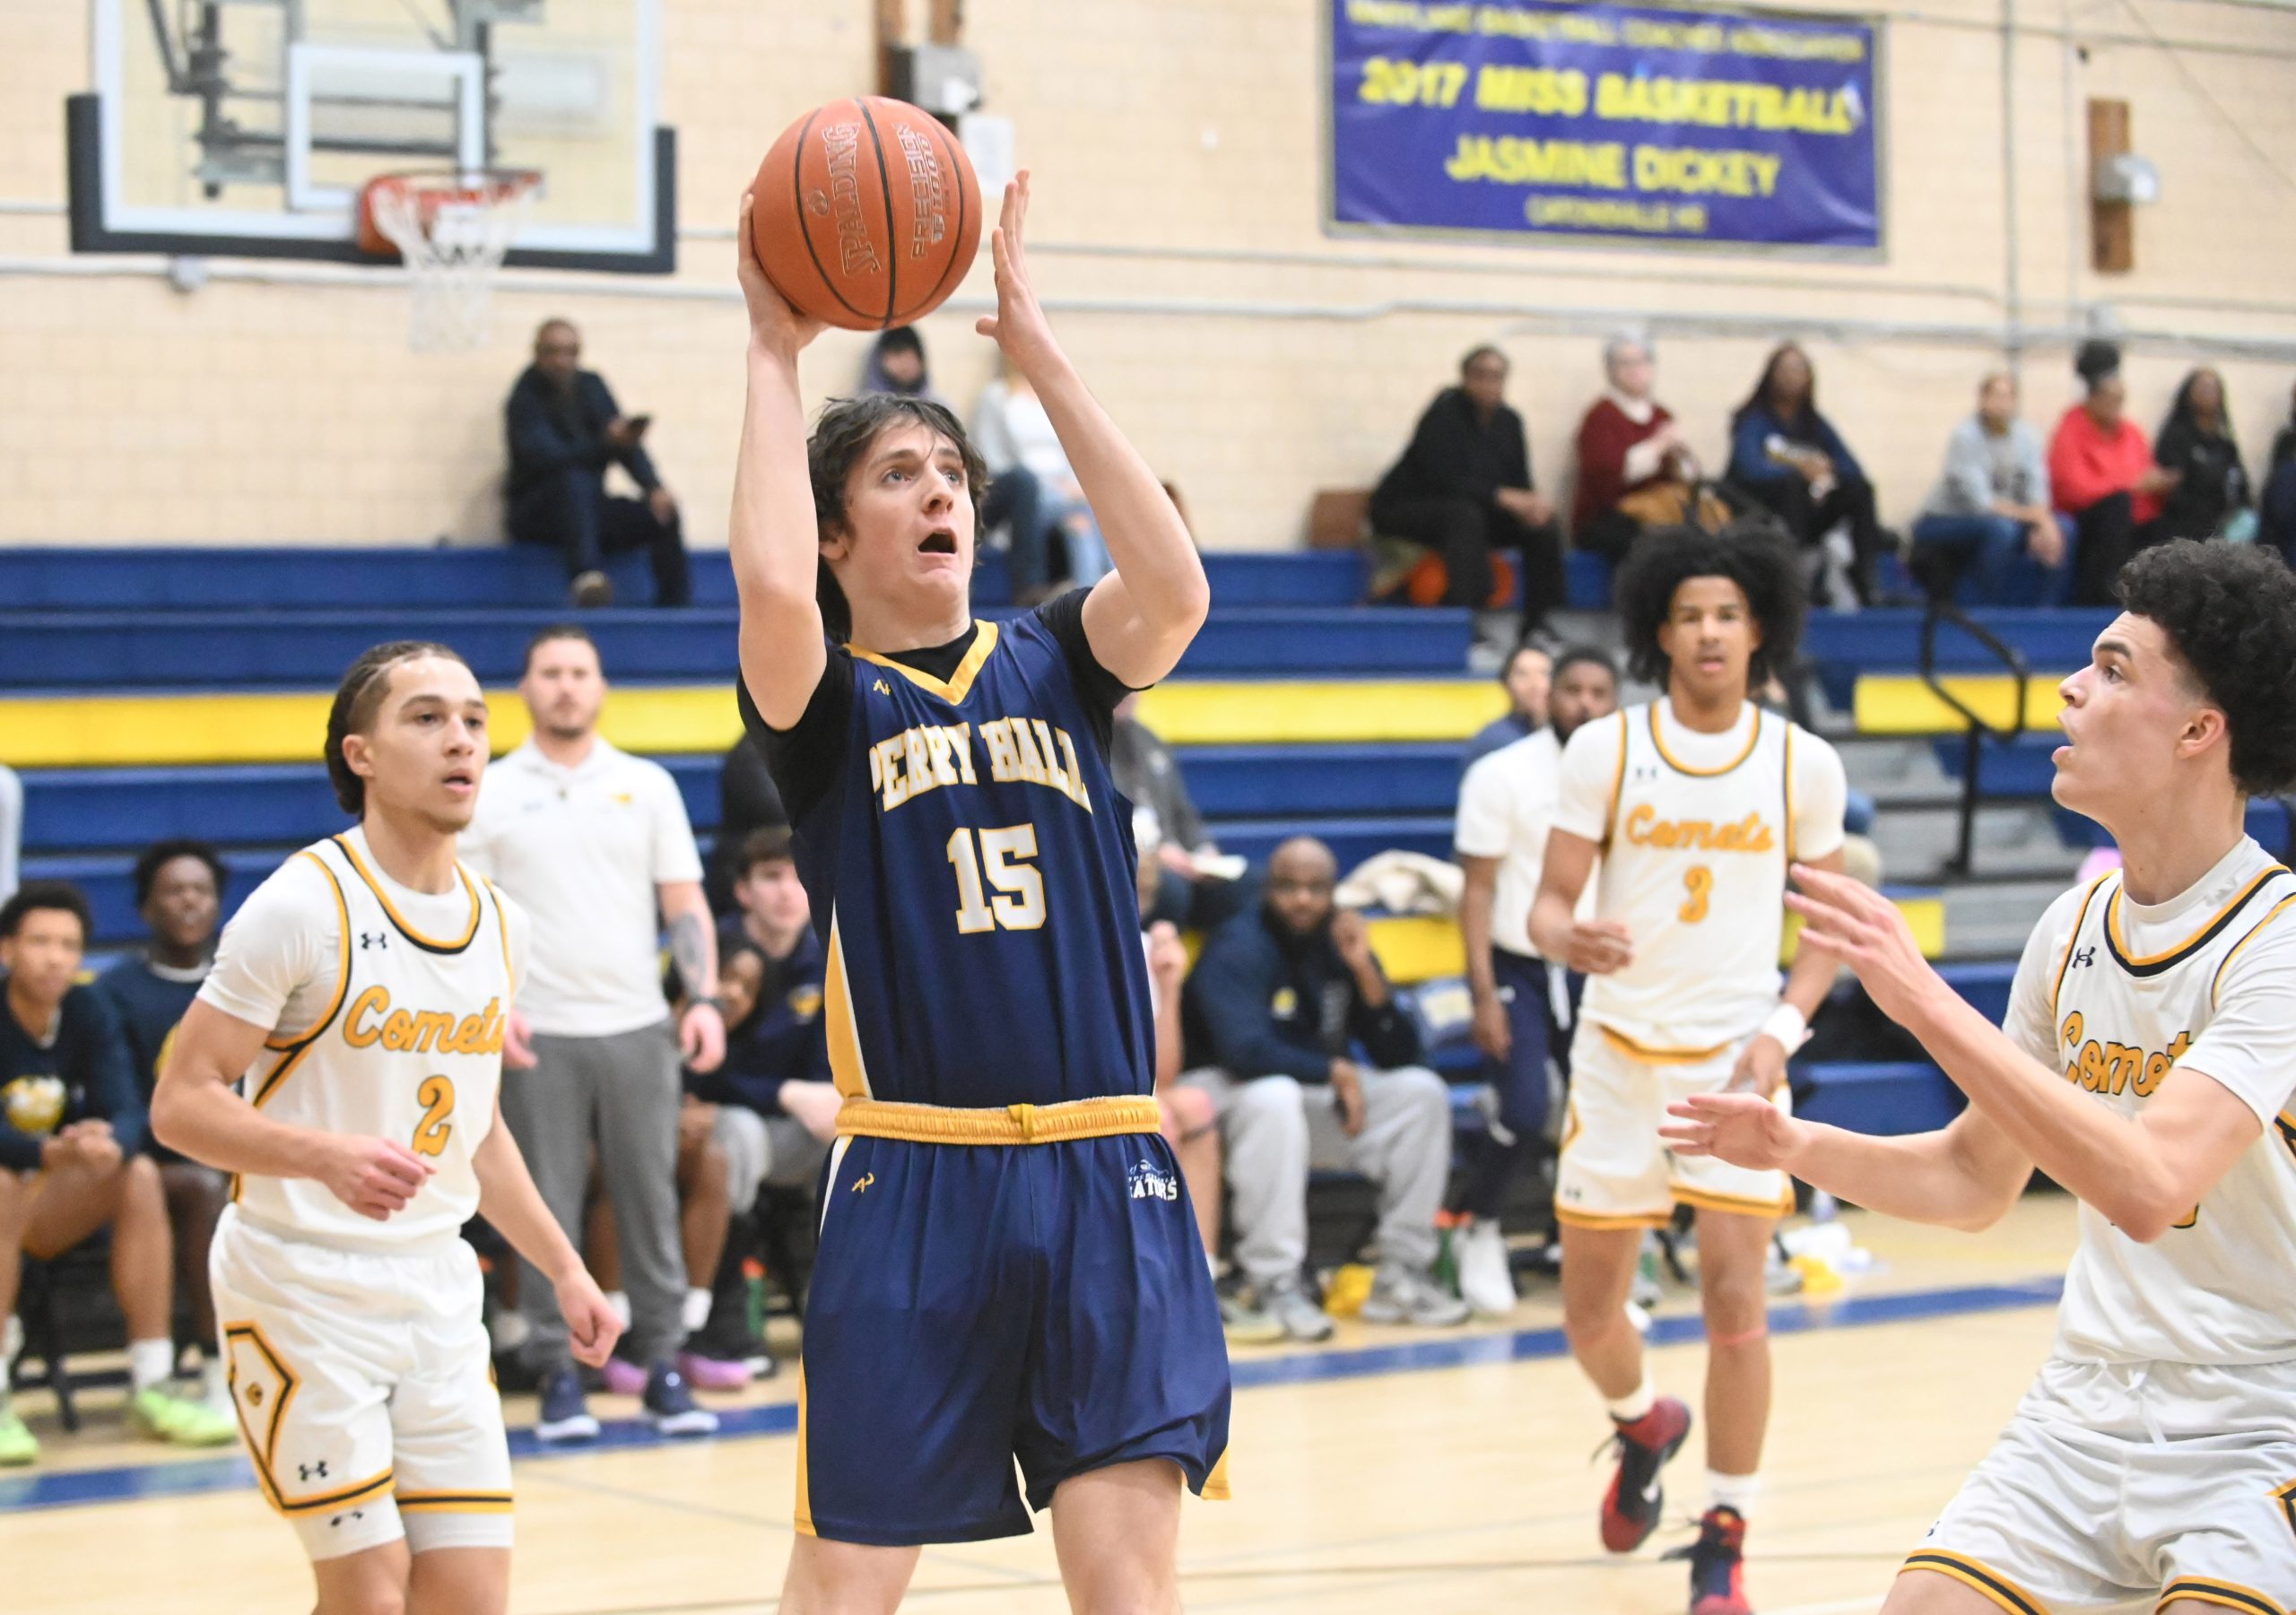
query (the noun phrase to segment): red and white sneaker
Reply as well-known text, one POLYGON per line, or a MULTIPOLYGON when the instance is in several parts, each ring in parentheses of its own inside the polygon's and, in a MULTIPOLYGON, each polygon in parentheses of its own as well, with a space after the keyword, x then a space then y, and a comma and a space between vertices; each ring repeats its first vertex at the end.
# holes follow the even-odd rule
POLYGON ((1683 1445, 1693 1423, 1688 1407, 1678 1399, 1661 1396, 1643 1417, 1631 1422, 1614 1421, 1618 1465, 1603 1499, 1599 1518, 1601 1540, 1608 1551, 1623 1554, 1634 1551, 1646 1541, 1657 1524, 1663 1506, 1662 1468, 1683 1445))
POLYGON ((1686 1550, 1691 1567, 1691 1615, 1753 1615, 1744 1587, 1743 1550, 1746 1526, 1744 1517, 1734 1508, 1716 1506, 1701 1516, 1700 1539, 1686 1550))

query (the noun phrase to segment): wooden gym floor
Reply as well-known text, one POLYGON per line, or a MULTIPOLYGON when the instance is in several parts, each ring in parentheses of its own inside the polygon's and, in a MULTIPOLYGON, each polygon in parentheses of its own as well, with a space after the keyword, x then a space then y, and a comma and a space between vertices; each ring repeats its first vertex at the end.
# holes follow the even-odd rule
MULTIPOLYGON (((1639 1556, 1615 1560, 1601 1553, 1593 1525, 1605 1469, 1589 1458, 1605 1430, 1597 1402, 1561 1350, 1554 1287, 1540 1282, 1505 1323, 1436 1334, 1345 1324, 1329 1347, 1239 1351, 1231 1466, 1235 1502, 1187 1505, 1183 1534, 1184 1596, 1189 1610, 1470 1612, 1530 1607, 1579 1615, 1669 1615, 1686 1607, 1684 1569, 1657 1556, 1690 1539, 1689 1515, 1702 1504, 1702 1450, 1696 1436, 1669 1472, 1668 1524, 1639 1556)), ((2048 1346, 2057 1284, 2074 1241, 2073 1203, 2055 1194, 2030 1197, 1994 1232, 1978 1238, 1851 1214, 1850 1226, 1880 1263, 1833 1298, 1781 1301, 1773 1314, 1779 1393, 1749 1550, 1748 1586, 1763 1615, 1871 1615, 1898 1564, 1992 1439, 2048 1346)), ((595 1397, 610 1430, 598 1447, 520 1459, 515 1610, 522 1615, 748 1615, 772 1609, 791 1533, 794 1377, 787 1373, 728 1407, 732 1434, 704 1444, 665 1446, 631 1425, 634 1406, 595 1397)), ((232 1615, 309 1609, 309 1574, 291 1533, 265 1508, 237 1454, 181 1454, 125 1437, 112 1397, 91 1394, 82 1435, 66 1438, 38 1394, 22 1405, 47 1447, 40 1467, 0 1475, 0 1608, 82 1615, 232 1615)), ((926 1551, 908 1607, 946 1615, 1026 1615, 1064 1609, 1048 1534, 926 1551)), ((1655 1378, 1696 1405, 1700 1357, 1693 1298, 1670 1289, 1652 1336, 1655 1378)), ((510 1399, 512 1425, 532 1420, 531 1399, 510 1399)))

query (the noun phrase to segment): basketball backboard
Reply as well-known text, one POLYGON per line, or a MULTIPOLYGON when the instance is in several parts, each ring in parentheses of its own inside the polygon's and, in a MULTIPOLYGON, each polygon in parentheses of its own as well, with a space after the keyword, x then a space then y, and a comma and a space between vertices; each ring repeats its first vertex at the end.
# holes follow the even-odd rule
POLYGON ((93 0, 92 91, 67 104, 73 249, 375 262, 358 247, 355 212, 361 186, 380 174, 413 169, 519 169, 541 177, 508 259, 510 265, 664 274, 674 268, 674 134, 658 123, 659 0, 93 0))

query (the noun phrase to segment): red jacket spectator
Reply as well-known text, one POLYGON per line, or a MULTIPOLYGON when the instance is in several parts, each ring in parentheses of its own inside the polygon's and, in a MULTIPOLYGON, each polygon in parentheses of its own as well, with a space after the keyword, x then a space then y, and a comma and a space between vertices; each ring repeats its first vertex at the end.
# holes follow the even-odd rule
POLYGON ((1579 426, 1576 442, 1578 470, 1573 501, 1572 533, 1586 534, 1594 521, 1631 491, 1660 479, 1668 470, 1665 456, 1658 456, 1644 476, 1630 482, 1628 475, 1630 450, 1663 432, 1674 419, 1664 406, 1650 403, 1648 419, 1639 423, 1627 414, 1613 396, 1605 395, 1587 411, 1579 426))
POLYGON ((2159 496, 2138 488, 2153 464, 2152 450, 2144 430, 2124 416, 2110 430, 2100 425, 2087 404, 2075 404, 2065 411, 2052 438, 2048 456, 2049 478, 2056 508, 2075 517, 2106 497, 2121 492, 2131 492, 2133 519, 2140 525, 2155 518, 2161 508, 2159 496))

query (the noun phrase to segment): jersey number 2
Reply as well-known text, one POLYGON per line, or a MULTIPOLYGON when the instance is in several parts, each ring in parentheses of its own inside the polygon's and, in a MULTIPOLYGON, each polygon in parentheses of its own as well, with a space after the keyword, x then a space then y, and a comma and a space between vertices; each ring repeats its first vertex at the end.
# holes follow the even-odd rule
POLYGON ((1047 911, 1041 872, 1025 862, 1039 855, 1034 826, 1023 825, 978 830, 977 853, 974 830, 960 827, 948 840, 946 855, 954 869, 960 899, 955 918, 960 933, 970 934, 997 929, 1034 930, 1045 925, 1047 911), (998 894, 991 898, 984 888, 984 869, 987 884, 998 894))
POLYGON ((449 1121, 457 1100, 453 1081, 443 1075, 432 1075, 421 1082, 416 1098, 426 1108, 413 1134, 412 1148, 420 1154, 435 1158, 443 1152, 454 1130, 449 1121))
POLYGON ((1686 900, 1678 911, 1678 919, 1683 923, 1693 924, 1703 920, 1709 913, 1709 896, 1713 881, 1712 869, 1704 865, 1693 865, 1684 873, 1683 881, 1687 894, 1686 900))

